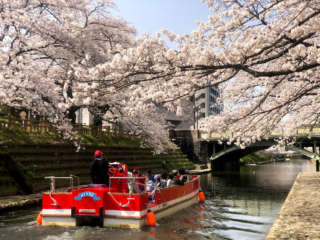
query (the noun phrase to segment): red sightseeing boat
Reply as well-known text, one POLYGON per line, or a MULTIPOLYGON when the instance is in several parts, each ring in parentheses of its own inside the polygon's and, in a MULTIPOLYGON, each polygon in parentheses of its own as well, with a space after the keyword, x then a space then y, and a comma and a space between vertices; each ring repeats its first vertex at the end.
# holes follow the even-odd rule
POLYGON ((51 179, 51 191, 43 193, 42 212, 39 216, 42 220, 42 225, 78 226, 83 225, 86 221, 97 222, 104 227, 116 227, 139 228, 145 225, 155 225, 156 220, 163 218, 191 205, 204 200, 204 196, 200 189, 200 176, 192 176, 192 180, 186 183, 182 186, 176 186, 165 188, 159 188, 155 187, 153 192, 133 193, 133 184, 135 184, 136 177, 128 176, 126 171, 121 173, 122 164, 118 163, 112 163, 113 171, 110 175, 109 186, 102 184, 91 184, 86 187, 79 187, 79 177, 78 180, 78 188, 73 189, 73 178, 78 178, 75 176, 65 177, 45 177, 51 179), (55 179, 62 179, 70 179, 70 189, 66 192, 55 192, 55 179))

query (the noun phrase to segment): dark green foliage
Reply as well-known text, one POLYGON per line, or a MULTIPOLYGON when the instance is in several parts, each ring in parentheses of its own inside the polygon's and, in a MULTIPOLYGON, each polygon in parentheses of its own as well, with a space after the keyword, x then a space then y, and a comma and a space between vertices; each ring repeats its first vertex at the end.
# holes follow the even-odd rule
POLYGON ((270 158, 269 154, 267 154, 260 152, 256 152, 258 153, 253 153, 246 156, 240 159, 241 162, 253 163, 261 161, 270 160, 270 158))

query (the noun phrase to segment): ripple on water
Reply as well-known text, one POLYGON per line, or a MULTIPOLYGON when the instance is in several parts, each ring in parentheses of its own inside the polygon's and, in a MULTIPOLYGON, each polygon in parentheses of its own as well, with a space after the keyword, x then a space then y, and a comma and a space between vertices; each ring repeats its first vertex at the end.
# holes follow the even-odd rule
POLYGON ((216 230, 211 234, 217 234, 221 236, 221 237, 225 237, 225 239, 229 239, 244 240, 252 239, 256 240, 265 239, 265 237, 266 237, 264 233, 257 233, 247 232, 236 230, 223 231, 221 230, 216 230))
POLYGON ((69 233, 67 232, 65 232, 59 235, 50 235, 44 238, 44 240, 72 240, 72 238, 71 238, 69 233))

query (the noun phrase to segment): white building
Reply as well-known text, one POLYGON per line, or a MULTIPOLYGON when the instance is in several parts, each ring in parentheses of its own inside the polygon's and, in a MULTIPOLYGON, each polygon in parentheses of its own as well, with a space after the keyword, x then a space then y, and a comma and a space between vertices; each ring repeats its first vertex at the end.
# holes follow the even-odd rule
POLYGON ((195 128, 198 128, 198 123, 200 119, 207 117, 211 115, 215 115, 220 114, 223 110, 223 105, 216 105, 217 99, 220 96, 221 92, 217 87, 213 86, 209 87, 207 87, 203 89, 197 91, 195 95, 195 102, 194 100, 195 105, 194 107, 195 113, 194 111, 195 119, 195 128))
POLYGON ((89 111, 87 108, 80 108, 80 109, 76 111, 76 123, 82 124, 85 125, 91 125, 93 122, 93 116, 89 111))
MULTIPOLYGON (((76 112, 76 123, 89 126, 93 124, 93 117, 94 117, 92 113, 86 108, 81 108, 77 111, 76 112)), ((109 128, 114 130, 119 129, 119 126, 117 122, 117 124, 113 124, 105 122, 104 121, 102 125, 105 127, 109 127, 109 128)))

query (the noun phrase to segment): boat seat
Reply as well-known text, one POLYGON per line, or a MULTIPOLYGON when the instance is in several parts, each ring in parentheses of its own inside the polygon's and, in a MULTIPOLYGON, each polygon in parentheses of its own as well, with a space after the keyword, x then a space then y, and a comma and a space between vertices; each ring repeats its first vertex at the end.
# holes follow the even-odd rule
POLYGON ((89 183, 88 188, 104 188, 109 187, 105 184, 90 184, 89 183))

